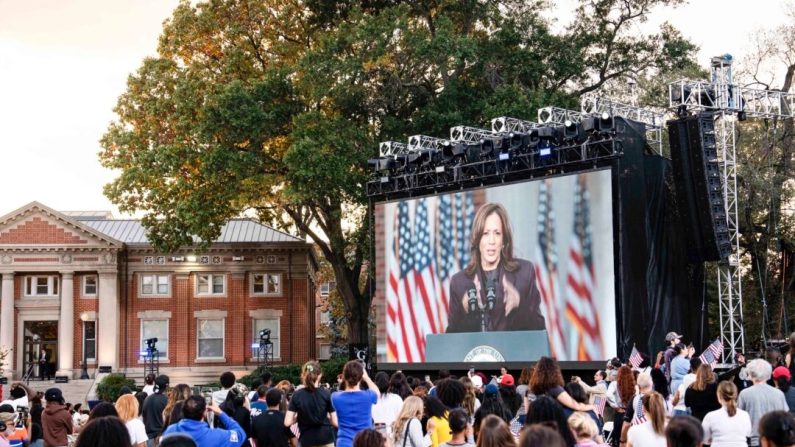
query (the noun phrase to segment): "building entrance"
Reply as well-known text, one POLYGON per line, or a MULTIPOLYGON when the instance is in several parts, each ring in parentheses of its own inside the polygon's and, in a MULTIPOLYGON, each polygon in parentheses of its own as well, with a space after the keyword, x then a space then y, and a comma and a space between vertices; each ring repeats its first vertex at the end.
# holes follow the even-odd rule
POLYGON ((23 358, 23 371, 24 379, 37 380, 49 380, 54 378, 57 363, 58 347, 58 321, 24 321, 23 358))

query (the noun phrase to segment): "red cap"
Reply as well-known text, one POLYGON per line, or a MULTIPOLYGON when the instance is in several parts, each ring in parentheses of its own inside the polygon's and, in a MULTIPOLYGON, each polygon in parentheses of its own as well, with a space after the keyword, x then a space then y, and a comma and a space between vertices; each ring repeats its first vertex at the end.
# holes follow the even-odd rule
POLYGON ((789 370, 786 367, 782 366, 777 366, 773 371, 773 379, 777 379, 781 377, 786 377, 788 380, 791 379, 791 375, 789 370))
POLYGON ((515 384, 514 377, 510 374, 506 374, 502 376, 500 383, 502 385, 508 386, 512 386, 515 384))

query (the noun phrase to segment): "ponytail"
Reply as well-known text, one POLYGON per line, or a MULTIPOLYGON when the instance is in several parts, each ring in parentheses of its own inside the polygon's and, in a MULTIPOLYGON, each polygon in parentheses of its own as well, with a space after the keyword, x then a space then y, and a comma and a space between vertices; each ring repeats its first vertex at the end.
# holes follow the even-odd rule
POLYGON ((652 392, 643 396, 642 401, 643 408, 648 412, 650 421, 651 421, 654 432, 660 435, 664 435, 665 429, 665 408, 664 401, 661 394, 657 392, 652 392))
POLYGON ((305 386, 308 391, 314 391, 316 388, 316 383, 319 379, 322 373, 320 366, 318 362, 313 360, 310 360, 303 365, 301 377, 303 385, 305 386))
POLYGON ((737 387, 731 381, 722 381, 719 385, 717 391, 719 399, 724 402, 727 413, 732 418, 737 412, 737 405, 736 401, 738 394, 737 387))

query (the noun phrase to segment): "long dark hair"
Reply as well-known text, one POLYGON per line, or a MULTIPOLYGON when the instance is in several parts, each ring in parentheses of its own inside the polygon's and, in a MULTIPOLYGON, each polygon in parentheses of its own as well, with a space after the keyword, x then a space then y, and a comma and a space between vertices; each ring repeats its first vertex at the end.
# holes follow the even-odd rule
POLYGON ((564 386, 564 381, 561 371, 555 359, 548 357, 541 357, 536 364, 529 386, 532 393, 538 396, 544 394, 556 386, 564 386))
POLYGON ((470 238, 470 261, 465 270, 466 275, 472 277, 481 265, 481 256, 479 250, 480 241, 482 237, 485 226, 485 222, 490 215, 495 214, 500 218, 503 230, 502 234, 503 246, 500 256, 500 262, 506 272, 514 272, 519 268, 519 264, 514 257, 513 250, 512 231, 507 211, 501 204, 495 203, 486 203, 479 208, 473 220, 472 232, 470 238))
POLYGON ((423 399, 424 403, 425 411, 428 417, 446 418, 447 409, 443 403, 437 398, 429 395, 423 399))
POLYGON ((576 441, 568 425, 567 418, 562 407, 556 400, 549 396, 545 395, 540 395, 529 406, 525 421, 525 426, 529 426, 533 424, 539 423, 554 427, 563 438, 566 445, 570 447, 575 445, 576 441))
POLYGON ((474 418, 474 427, 475 433, 478 433, 482 422, 487 416, 492 415, 496 416, 509 423, 514 415, 509 408, 503 401, 499 393, 494 394, 485 394, 481 405, 475 413, 474 418))
POLYGON ((404 401, 407 397, 412 395, 412 391, 408 384, 406 377, 402 372, 394 372, 390 378, 388 392, 390 392, 399 395, 404 401))

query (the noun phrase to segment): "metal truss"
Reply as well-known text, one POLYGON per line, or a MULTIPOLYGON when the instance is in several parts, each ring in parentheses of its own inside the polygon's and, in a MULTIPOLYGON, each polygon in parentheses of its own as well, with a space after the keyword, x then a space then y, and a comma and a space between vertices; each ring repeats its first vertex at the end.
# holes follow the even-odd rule
POLYGON ((534 122, 522 120, 521 119, 504 116, 491 119, 492 132, 497 133, 518 132, 527 133, 534 128, 539 127, 539 124, 534 122))
POLYGON ((663 114, 649 109, 623 103, 609 99, 593 94, 586 94, 581 99, 581 113, 584 115, 599 115, 606 113, 611 116, 620 116, 641 123, 645 126, 647 141, 652 145, 658 147, 658 153, 662 153, 662 136, 663 114))
POLYGON ((544 107, 538 110, 538 122, 542 124, 548 124, 552 123, 557 124, 564 124, 566 120, 576 123, 581 122, 585 115, 583 113, 572 110, 555 107, 544 107))
POLYGON ((479 143, 481 140, 495 136, 495 134, 489 130, 465 126, 456 126, 451 128, 450 129, 450 142, 454 143, 459 142, 463 142, 469 144, 479 143))
POLYGON ((422 150, 440 150, 445 145, 449 144, 448 140, 438 138, 424 135, 415 135, 408 138, 408 152, 414 152, 422 150))
POLYGON ((392 141, 388 141, 379 143, 379 152, 381 157, 393 156, 399 154, 408 152, 408 146, 404 143, 392 141))
POLYGON ((506 159, 492 158, 450 166, 422 166, 413 171, 391 176, 382 176, 367 182, 367 195, 376 200, 390 200, 398 198, 487 185, 522 179, 538 175, 551 175, 606 166, 623 152, 622 139, 613 137, 595 141, 555 147, 550 151, 550 155, 542 155, 542 151, 550 148, 536 147, 525 153, 511 153, 506 159))

